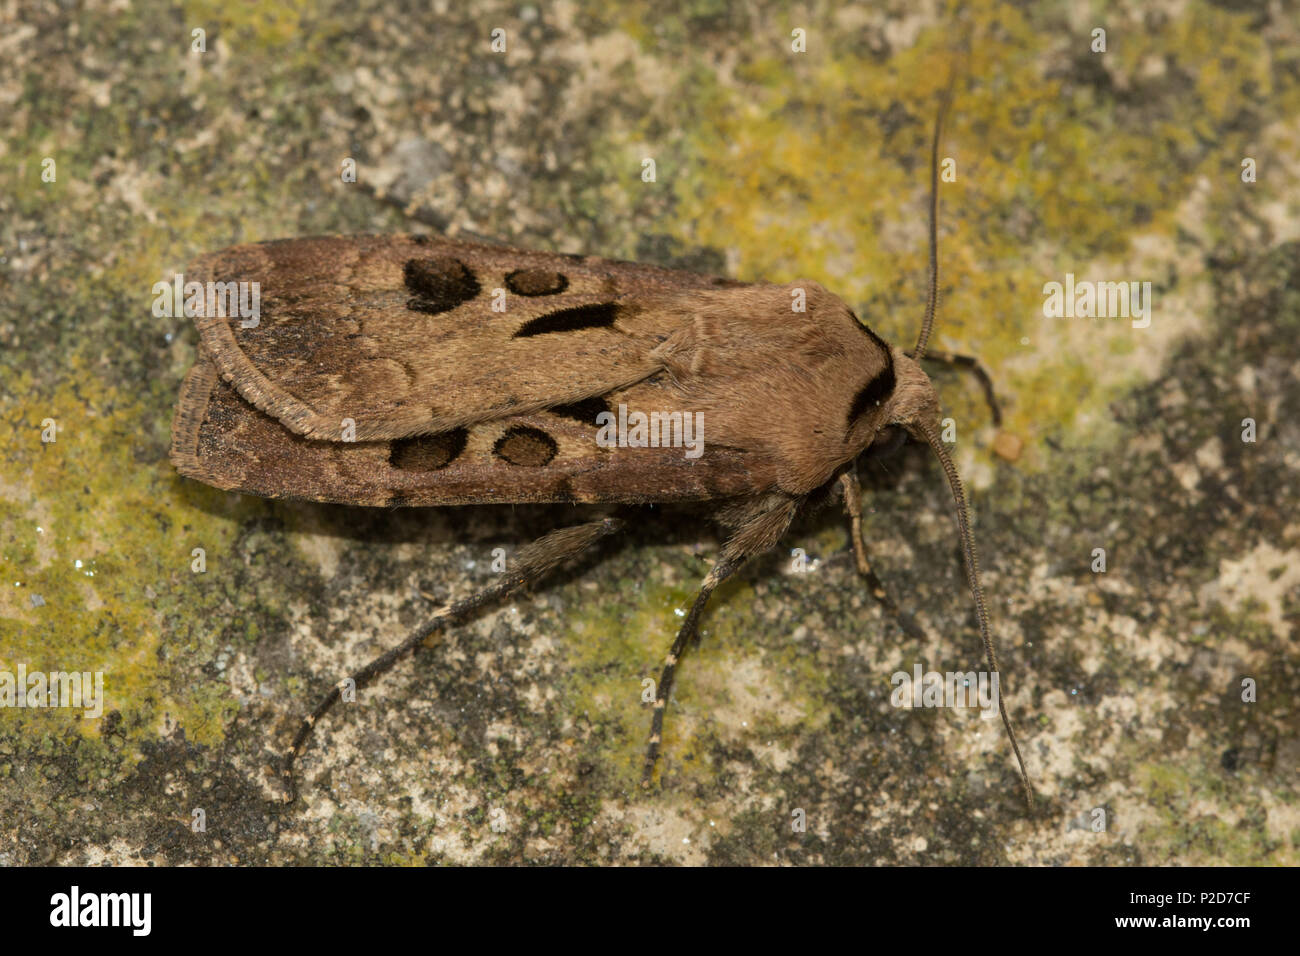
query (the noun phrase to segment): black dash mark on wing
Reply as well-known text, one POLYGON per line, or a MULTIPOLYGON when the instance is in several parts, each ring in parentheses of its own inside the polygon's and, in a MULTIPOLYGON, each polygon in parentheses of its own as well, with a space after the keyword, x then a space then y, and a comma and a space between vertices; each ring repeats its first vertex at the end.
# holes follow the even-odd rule
POLYGON ((510 464, 525 467, 540 467, 549 463, 558 452, 558 445, 549 435, 538 429, 521 426, 517 426, 510 429, 497 440, 492 451, 495 455, 510 464))
POLYGON ((390 446, 389 462, 396 468, 405 471, 434 471, 445 467, 461 455, 466 445, 469 432, 463 427, 454 430, 437 434, 420 436, 393 441, 390 446))
POLYGON ((891 351, 889 345, 858 319, 855 313, 850 312, 854 322, 882 352, 885 367, 859 390, 851 404, 847 419, 847 424, 850 429, 862 414, 886 399, 893 392, 896 382, 891 351))
POLYGON ((610 327, 618 314, 618 306, 611 303, 579 306, 563 309, 540 316, 530 320, 514 333, 514 338, 527 337, 548 333, 574 331, 590 328, 610 327))
POLYGON ((597 416, 602 413, 611 411, 604 398, 596 396, 572 403, 553 406, 546 410, 550 413, 572 419, 587 425, 597 426, 597 416))
POLYGON ((505 276, 506 288, 512 293, 528 297, 534 297, 560 294, 568 288, 569 280, 564 274, 551 270, 534 268, 517 270, 505 276))
POLYGON ((480 284, 468 267, 459 260, 448 257, 414 258, 407 261, 403 269, 405 285, 414 296, 405 303, 408 309, 429 314, 437 314, 451 310, 478 296, 481 290, 480 284))
POLYGON ((886 352, 887 358, 886 367, 861 388, 855 396, 849 411, 847 421, 850 429, 862 414, 887 399, 894 389, 896 383, 892 360, 886 352))
POLYGON ((875 333, 864 323, 860 321, 855 313, 850 310, 850 314, 856 326, 870 338, 872 342, 882 349, 885 355, 885 360, 892 369, 892 354, 889 345, 875 333))

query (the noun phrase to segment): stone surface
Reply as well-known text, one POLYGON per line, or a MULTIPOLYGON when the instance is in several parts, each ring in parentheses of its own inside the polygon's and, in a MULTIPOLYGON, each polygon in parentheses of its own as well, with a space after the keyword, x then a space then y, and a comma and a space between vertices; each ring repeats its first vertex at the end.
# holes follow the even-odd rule
POLYGON ((902 0, 873 9, 814 2, 795 20, 778 4, 561 3, 507 9, 490 3, 61 3, 0 1, 0 667, 104 672, 105 714, 0 708, 0 861, 11 863, 1291 863, 1300 847, 1295 631, 1300 600, 1300 350, 1300 95, 1296 25, 1261 5, 1127 2, 1107 8, 1108 53, 1090 52, 1092 22, 1072 4, 970 4, 959 23, 939 23, 902 0), (1001 457, 975 382, 935 369, 971 498, 1008 698, 1041 804, 1026 815, 1001 727, 969 710, 891 707, 894 672, 979 670, 981 659, 941 472, 918 448, 872 466, 863 478, 875 567, 927 636, 909 637, 856 580, 841 517, 831 509, 802 518, 776 552, 718 591, 669 709, 661 787, 645 794, 636 786, 649 713, 640 698, 719 542, 698 514, 650 507, 626 535, 534 591, 450 633, 323 722, 302 762, 300 802, 279 806, 269 775, 300 717, 336 677, 398 641, 442 600, 490 583, 493 548, 512 550, 576 515, 571 507, 381 512, 244 499, 179 479, 166 461, 170 411, 197 337, 187 320, 152 316, 153 288, 199 253, 236 242, 323 233, 427 229, 399 210, 446 231, 783 282, 806 276, 837 292, 883 337, 911 344, 924 306, 927 136, 950 69, 958 75, 944 151, 957 177, 941 193, 942 292, 936 346, 979 355, 992 372, 1020 455, 1001 457), (1152 282, 1152 320, 1043 317, 1044 283, 1078 279, 1152 282), (490 52, 496 26, 507 30, 507 53, 490 52), (807 53, 790 52, 794 29, 807 30, 807 53), (359 183, 340 181, 350 157, 359 183))

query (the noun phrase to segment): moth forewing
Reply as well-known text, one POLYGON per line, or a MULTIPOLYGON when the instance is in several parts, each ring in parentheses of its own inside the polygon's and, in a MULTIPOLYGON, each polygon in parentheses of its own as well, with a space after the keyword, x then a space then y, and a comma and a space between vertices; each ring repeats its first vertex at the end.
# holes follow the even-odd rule
POLYGON ((186 382, 173 424, 172 459, 182 473, 220 487, 262 495, 375 506, 537 502, 637 502, 711 499, 751 493, 756 480, 735 443, 708 442, 692 460, 672 448, 601 448, 596 442, 595 414, 625 406, 649 409, 683 404, 655 350, 686 324, 682 293, 737 287, 737 283, 647 266, 416 237, 364 237, 288 240, 239 247, 203 257, 196 269, 201 281, 257 283, 263 308, 255 326, 224 315, 198 315, 202 354, 186 382), (492 309, 503 289, 507 309, 492 309))

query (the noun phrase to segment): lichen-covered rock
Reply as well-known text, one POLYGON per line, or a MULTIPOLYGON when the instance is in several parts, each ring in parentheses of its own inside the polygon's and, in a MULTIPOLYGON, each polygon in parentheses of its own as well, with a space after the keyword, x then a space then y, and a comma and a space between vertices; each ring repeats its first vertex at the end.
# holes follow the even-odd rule
POLYGON ((816 2, 797 23, 780 4, 557 3, 505 12, 490 4, 342 3, 109 3, 17 5, 0 31, 0 159, 10 171, 0 207, 0 670, 102 672, 104 713, 0 707, 0 863, 326 863, 1285 863, 1300 858, 1295 632, 1300 598, 1300 226, 1300 86, 1287 62, 1300 40, 1293 20, 1202 0, 1109 8, 1104 53, 1085 14, 979 0, 955 22, 936 22, 904 2, 868 9, 816 2), (1008 700, 1041 804, 1026 815, 1001 727, 969 710, 894 708, 893 673, 982 667, 942 474, 914 449, 864 474, 875 568, 926 635, 910 637, 855 577, 842 517, 831 509, 801 518, 782 546, 718 591, 670 703, 660 787, 637 786, 649 714, 642 698, 718 541, 697 512, 649 507, 628 534, 537 589, 452 631, 323 721, 300 764, 300 801, 279 805, 271 774, 299 719, 334 679, 398 641, 441 601, 489 583, 493 548, 514 549, 575 516, 571 507, 382 512, 245 499, 180 479, 167 463, 168 420, 196 336, 187 319, 152 315, 153 288, 207 249, 288 235, 424 229, 383 199, 446 231, 783 282, 809 276, 838 293, 884 338, 910 344, 924 308, 928 139, 938 100, 953 77, 940 212, 942 291, 936 346, 978 355, 991 371, 1007 415, 999 435, 973 380, 935 369, 972 501, 1008 700), (1149 319, 1045 317, 1044 286, 1076 280, 1149 282, 1149 319))

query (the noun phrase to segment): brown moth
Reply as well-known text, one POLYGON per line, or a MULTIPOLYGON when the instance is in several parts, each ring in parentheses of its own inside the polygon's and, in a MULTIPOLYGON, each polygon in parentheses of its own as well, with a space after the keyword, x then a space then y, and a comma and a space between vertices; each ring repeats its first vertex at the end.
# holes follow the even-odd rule
MULTIPOLYGON (((594 257, 537 252, 429 236, 357 236, 295 239, 236 246, 201 258, 187 276, 206 283, 259 283, 261 308, 255 323, 212 313, 196 317, 200 338, 197 362, 184 380, 173 424, 171 458, 180 473, 218 488, 264 496, 379 507, 542 502, 617 505, 714 501, 727 538, 671 646, 658 687, 642 783, 651 781, 676 668, 711 592, 749 558, 774 547, 804 503, 829 492, 843 495, 858 568, 878 598, 896 612, 870 567, 863 538, 855 459, 895 447, 910 435, 930 445, 953 491, 968 577, 990 672, 998 672, 960 480, 939 438, 939 401, 922 367, 936 299, 937 123, 931 158, 929 302, 920 340, 910 355, 878 338, 843 302, 815 282, 749 283, 594 257), (686 457, 680 447, 622 447, 598 441, 598 416, 622 406, 675 423, 692 416, 705 428, 699 457, 686 457)), ((622 525, 610 516, 549 534, 523 550, 496 585, 438 611, 429 623, 351 678, 359 688, 435 632, 492 600, 533 582, 622 525)), ((338 684, 300 728, 282 771, 292 800, 292 765, 319 717, 341 696, 338 684)), ((1032 793, 1004 704, 998 702, 1031 807, 1032 793)))

